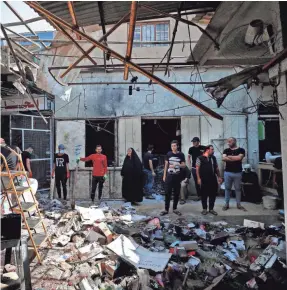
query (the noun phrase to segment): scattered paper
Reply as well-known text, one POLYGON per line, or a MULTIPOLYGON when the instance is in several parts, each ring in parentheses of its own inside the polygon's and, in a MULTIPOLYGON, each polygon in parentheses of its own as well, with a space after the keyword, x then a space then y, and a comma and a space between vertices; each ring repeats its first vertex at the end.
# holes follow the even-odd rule
POLYGON ((265 229, 264 227, 264 223, 262 223, 255 221, 244 219, 243 225, 245 226, 243 227, 254 228, 258 228, 258 227, 264 230, 265 229))
POLYGON ((150 269, 156 272, 163 272, 168 262, 172 255, 168 253, 163 253, 153 252, 149 251, 123 235, 120 236, 106 247, 125 260, 133 265, 138 268, 150 269))
POLYGON ((95 222, 96 221, 102 221, 106 220, 106 218, 102 209, 90 208, 86 208, 78 206, 76 206, 76 210, 79 212, 84 223, 82 224, 90 224, 95 222))

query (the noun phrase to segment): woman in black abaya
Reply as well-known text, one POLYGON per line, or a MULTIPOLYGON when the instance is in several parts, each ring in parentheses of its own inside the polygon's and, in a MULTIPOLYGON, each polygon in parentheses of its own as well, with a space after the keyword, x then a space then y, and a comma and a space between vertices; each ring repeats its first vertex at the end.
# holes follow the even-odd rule
POLYGON ((127 151, 127 155, 125 158, 123 166, 121 172, 121 176, 123 177, 122 184, 122 195, 125 200, 133 203, 138 202, 142 202, 143 198, 143 173, 142 164, 138 156, 133 148, 129 148, 127 151))

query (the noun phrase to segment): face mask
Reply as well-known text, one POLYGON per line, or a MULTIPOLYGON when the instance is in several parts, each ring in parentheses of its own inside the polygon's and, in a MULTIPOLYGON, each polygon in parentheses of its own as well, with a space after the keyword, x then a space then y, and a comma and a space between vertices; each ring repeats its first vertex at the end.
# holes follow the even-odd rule
POLYGON ((59 149, 59 153, 62 154, 64 153, 64 150, 61 149, 60 151, 59 149))

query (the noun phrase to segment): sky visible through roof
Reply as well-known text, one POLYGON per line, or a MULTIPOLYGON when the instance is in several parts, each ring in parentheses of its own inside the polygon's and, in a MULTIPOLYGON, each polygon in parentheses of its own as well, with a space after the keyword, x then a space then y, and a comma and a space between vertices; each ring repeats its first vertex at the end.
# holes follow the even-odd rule
MULTIPOLYGON (((32 9, 26 4, 22 1, 7 1, 22 18, 24 20, 30 20, 28 19, 39 17, 39 15, 32 9)), ((13 13, 5 4, 6 3, 1 2, 0 4, 1 14, 0 12, 1 18, 0 23, 5 24, 14 22, 18 22, 20 21, 13 13)), ((45 20, 41 20, 36 22, 30 23, 28 24, 31 29, 36 32, 39 31, 51 31, 56 30, 45 20)), ((23 25, 19 26, 8 27, 12 30, 18 33, 22 33, 29 32, 27 28, 23 25)), ((2 38, 3 36, 2 32, 1 31, 0 34, 2 38)))

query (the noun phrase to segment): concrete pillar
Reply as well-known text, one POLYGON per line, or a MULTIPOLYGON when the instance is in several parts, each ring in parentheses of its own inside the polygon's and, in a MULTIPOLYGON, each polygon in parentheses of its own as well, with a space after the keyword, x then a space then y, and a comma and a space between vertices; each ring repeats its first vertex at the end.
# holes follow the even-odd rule
MULTIPOLYGON (((283 106, 280 106, 279 110, 281 114, 280 123, 280 134, 281 142, 282 162, 283 178, 284 198, 285 220, 285 233, 287 238, 287 205, 287 104, 283 106)), ((287 83, 286 79, 287 75, 285 72, 281 77, 281 81, 279 86, 278 87, 278 100, 279 104, 283 104, 283 103, 287 102, 287 86, 286 88, 287 83)), ((286 249, 286 259, 287 257, 287 247, 286 249)))

